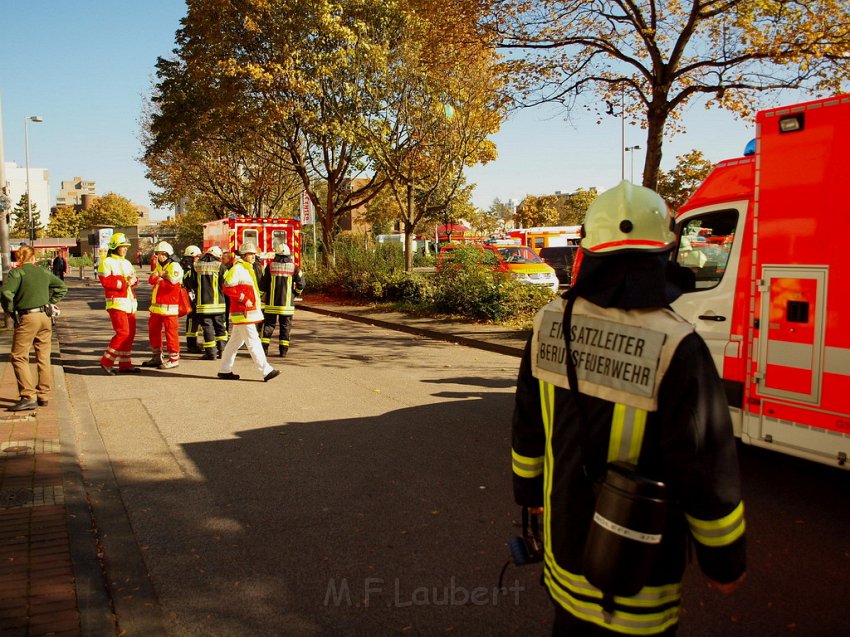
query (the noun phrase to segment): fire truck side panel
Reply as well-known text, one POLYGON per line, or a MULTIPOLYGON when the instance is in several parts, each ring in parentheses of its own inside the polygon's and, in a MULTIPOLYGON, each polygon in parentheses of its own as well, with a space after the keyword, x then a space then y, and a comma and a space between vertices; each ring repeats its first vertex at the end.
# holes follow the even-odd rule
POLYGON ((842 232, 847 207, 844 189, 848 167, 846 150, 850 145, 850 96, 845 96, 760 112, 757 117, 757 148, 755 158, 720 163, 681 211, 678 220, 684 232, 701 226, 695 219, 726 209, 747 213, 742 235, 736 232, 723 278, 714 288, 699 289, 684 296, 674 307, 695 324, 711 348, 727 386, 734 419, 744 441, 800 457, 845 467, 850 447, 850 309, 847 294, 850 266, 842 253, 846 240, 842 232), (747 164, 752 175, 750 192, 744 194, 748 179, 741 169, 747 164), (721 296, 727 292, 733 300, 732 312, 721 296), (731 293, 726 279, 735 281, 731 293), (733 399, 743 390, 737 406, 733 399))

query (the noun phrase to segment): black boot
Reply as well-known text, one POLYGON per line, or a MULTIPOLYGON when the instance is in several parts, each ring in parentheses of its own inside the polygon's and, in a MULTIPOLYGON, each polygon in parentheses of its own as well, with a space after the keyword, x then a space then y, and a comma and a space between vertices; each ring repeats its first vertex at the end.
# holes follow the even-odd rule
POLYGON ((216 354, 216 350, 214 347, 204 348, 204 354, 202 358, 205 360, 216 360, 217 356, 216 354))
POLYGON ((142 363, 142 367, 148 367, 159 368, 163 362, 161 350, 153 350, 152 353, 151 359, 142 363))
POLYGON ((286 357, 289 349, 289 347, 282 344, 279 348, 279 355, 282 357, 286 357))

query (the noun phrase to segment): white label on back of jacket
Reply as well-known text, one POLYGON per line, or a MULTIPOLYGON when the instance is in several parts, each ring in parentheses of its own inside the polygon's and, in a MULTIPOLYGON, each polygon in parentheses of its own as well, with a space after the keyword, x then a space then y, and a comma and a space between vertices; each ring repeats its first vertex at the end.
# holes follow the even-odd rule
MULTIPOLYGON (((666 338, 665 334, 637 326, 631 326, 596 318, 591 318, 573 314, 571 329, 571 353, 580 387, 582 380, 605 387, 639 396, 653 397, 662 348, 666 338)), ((564 378, 567 374, 565 341, 562 322, 563 313, 555 311, 544 311, 537 338, 535 357, 536 367, 556 374, 564 378)))

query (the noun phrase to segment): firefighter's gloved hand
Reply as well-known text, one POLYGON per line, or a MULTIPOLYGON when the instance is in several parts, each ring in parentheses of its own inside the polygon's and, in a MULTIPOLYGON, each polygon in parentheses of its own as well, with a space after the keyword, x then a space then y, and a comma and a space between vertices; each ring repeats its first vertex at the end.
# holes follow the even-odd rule
POLYGON ((133 275, 127 280, 128 286, 133 287, 131 286, 135 286, 138 282, 137 276, 133 275))

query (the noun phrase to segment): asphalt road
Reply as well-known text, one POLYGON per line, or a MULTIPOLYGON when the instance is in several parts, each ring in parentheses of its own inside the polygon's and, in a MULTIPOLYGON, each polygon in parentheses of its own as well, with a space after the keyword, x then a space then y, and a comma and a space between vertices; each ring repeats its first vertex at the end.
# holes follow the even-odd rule
MULTIPOLYGON (((178 369, 107 378, 96 365, 111 332, 98 287, 75 287, 65 302, 59 331, 63 362, 75 412, 94 427, 82 430, 82 460, 93 502, 108 501, 109 482, 115 483, 112 509, 95 507, 96 522, 105 538, 105 560, 120 623, 131 634, 157 634, 157 625, 144 622, 162 608, 162 624, 169 635, 548 635, 550 610, 535 567, 508 567, 505 577, 508 593, 494 591, 518 514, 510 495, 510 415, 518 359, 302 311, 296 315, 291 354, 279 367, 286 373, 266 385, 244 351, 233 369, 247 380, 235 382, 216 380, 217 363, 186 356, 178 369), (136 560, 150 583, 121 570, 136 560)), ((694 564, 689 571, 682 635, 848 635, 850 556, 848 496, 849 474, 745 447, 741 454, 751 551, 749 580, 736 596, 725 598, 707 590, 694 564)), ((139 312, 138 361, 146 343, 146 312, 139 312)))

